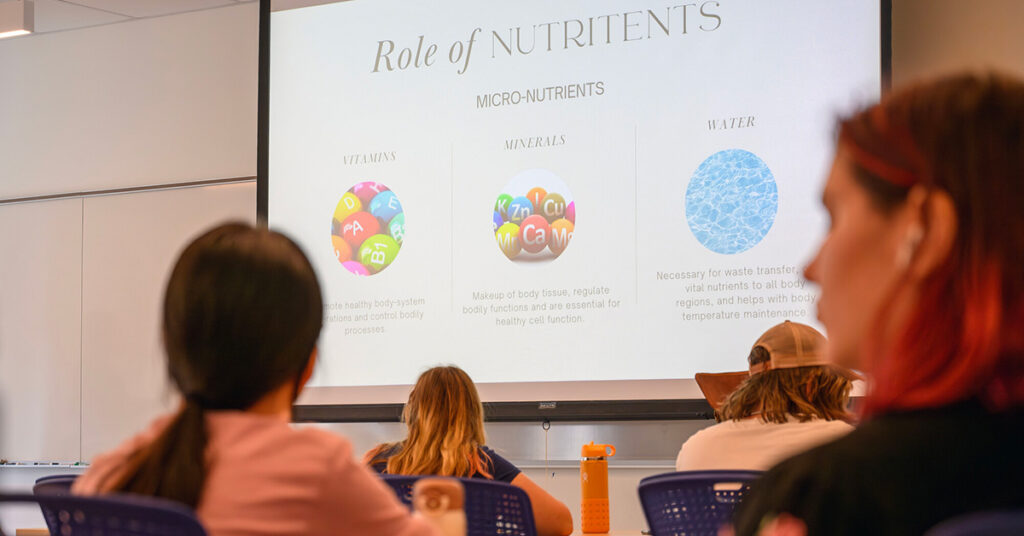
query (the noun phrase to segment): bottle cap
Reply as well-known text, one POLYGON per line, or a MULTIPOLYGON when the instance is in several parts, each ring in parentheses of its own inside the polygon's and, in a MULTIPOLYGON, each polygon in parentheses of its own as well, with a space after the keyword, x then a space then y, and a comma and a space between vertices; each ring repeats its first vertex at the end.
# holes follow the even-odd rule
POLYGON ((588 444, 583 445, 582 450, 582 456, 590 458, 612 456, 615 454, 615 446, 608 444, 595 444, 593 441, 588 444))

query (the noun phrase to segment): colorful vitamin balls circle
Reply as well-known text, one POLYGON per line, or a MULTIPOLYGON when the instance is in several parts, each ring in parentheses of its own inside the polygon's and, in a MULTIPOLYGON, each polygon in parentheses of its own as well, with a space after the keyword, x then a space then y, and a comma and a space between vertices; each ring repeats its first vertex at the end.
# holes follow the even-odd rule
POLYGON ((370 274, 369 270, 363 265, 357 261, 347 261, 342 263, 342 266, 352 274, 365 276, 370 274))
POLYGON ((385 185, 374 181, 365 181, 356 184, 343 194, 336 205, 332 218, 331 235, 334 256, 348 272, 358 275, 373 275, 390 266, 397 256, 404 241, 405 231, 405 220, 403 208, 396 194, 385 185))
POLYGON ((342 238, 350 245, 353 250, 357 250, 368 237, 378 234, 380 230, 380 225, 377 219, 370 212, 360 211, 348 216, 341 224, 342 238))
POLYGON ((339 262, 344 263, 352 259, 352 250, 350 244, 341 237, 337 235, 332 235, 332 243, 336 257, 339 262))
POLYGON ((339 222, 342 222, 352 214, 361 211, 363 207, 363 202, 356 195, 351 192, 345 192, 337 204, 334 214, 334 219, 339 222))
POLYGON ((763 160, 753 153, 740 149, 730 149, 714 153, 702 162, 694 173, 687 187, 685 201, 685 214, 690 230, 698 241, 709 250, 721 254, 735 254, 743 252, 755 246, 765 237, 772 226, 778 209, 778 189, 772 173, 763 160))
POLYGON ((382 270, 391 264, 397 255, 401 246, 391 236, 383 234, 378 234, 370 237, 362 243, 359 249, 359 261, 371 273, 376 273, 382 270))
POLYGON ((388 223, 388 231, 391 236, 400 247, 403 242, 405 231, 405 224, 404 211, 395 215, 388 223))
POLYGON ((401 205, 394 193, 390 191, 385 191, 376 195, 369 204, 369 212, 382 221, 389 222, 397 215, 403 212, 401 205))
POLYGON ((364 181, 353 186, 348 192, 351 193, 359 198, 364 205, 368 205, 375 197, 381 193, 390 190, 386 185, 371 181, 364 181))
POLYGON ((541 214, 535 214, 525 218, 519 227, 520 232, 519 237, 519 241, 523 250, 529 253, 538 253, 542 251, 548 246, 551 229, 547 220, 541 214))

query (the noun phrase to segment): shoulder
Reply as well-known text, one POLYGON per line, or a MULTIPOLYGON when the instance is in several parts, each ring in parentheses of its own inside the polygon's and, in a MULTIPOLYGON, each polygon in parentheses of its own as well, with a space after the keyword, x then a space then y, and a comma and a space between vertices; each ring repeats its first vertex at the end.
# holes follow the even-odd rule
POLYGON ((680 453, 688 453, 705 449, 714 444, 724 435, 728 435, 735 427, 735 423, 729 421, 725 421, 699 430, 684 441, 680 449, 680 453))
POLYGON ((352 447, 347 439, 323 429, 311 426, 297 426, 270 417, 235 411, 217 412, 207 414, 207 420, 209 436, 208 447, 217 452, 229 453, 234 457, 242 457, 261 458, 266 460, 293 459, 299 458, 324 460, 331 456, 341 454, 348 457, 352 456, 352 447))
POLYGON ((124 469, 126 462, 137 452, 155 440, 171 422, 176 414, 170 413, 154 419, 146 429, 126 440, 116 447, 93 458, 87 471, 76 480, 73 486, 74 493, 85 494, 93 494, 102 492, 116 480, 124 469))
POLYGON ((494 450, 486 446, 480 446, 481 450, 486 457, 490 459, 491 472, 494 480, 509 483, 517 476, 521 473, 521 470, 509 461, 495 452, 494 450))
POLYGON ((714 424, 698 431, 688 438, 684 444, 693 442, 698 443, 724 435, 728 435, 736 430, 744 424, 729 420, 714 424))
POLYGON ((342 454, 348 457, 352 457, 353 449, 350 441, 346 438, 324 430, 315 428, 303 428, 294 430, 294 438, 292 442, 304 444, 314 449, 333 454, 342 454))
POLYGON ((853 431, 856 427, 845 421, 836 419, 830 420, 815 418, 802 422, 794 418, 785 424, 777 425, 780 433, 790 435, 797 441, 808 442, 808 446, 815 446, 846 435, 853 431))
POLYGON ((213 412, 208 418, 208 438, 206 454, 209 465, 207 483, 211 496, 230 496, 240 483, 245 483, 253 489, 263 489, 270 483, 288 483, 293 486, 312 489, 318 487, 324 478, 339 478, 355 464, 351 443, 347 439, 323 429, 310 426, 295 426, 281 420, 238 412, 213 412))
POLYGON ((401 450, 402 442, 396 443, 382 443, 372 448, 364 454, 362 462, 370 467, 378 473, 385 473, 387 468, 387 463, 390 458, 398 453, 401 450))

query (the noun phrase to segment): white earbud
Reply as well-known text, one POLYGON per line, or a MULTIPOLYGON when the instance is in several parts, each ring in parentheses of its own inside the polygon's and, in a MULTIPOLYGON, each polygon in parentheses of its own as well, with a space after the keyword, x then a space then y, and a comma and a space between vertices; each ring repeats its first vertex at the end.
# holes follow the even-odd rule
POLYGON ((899 250, 896 257, 896 263, 901 268, 908 268, 915 253, 923 238, 923 230, 920 225, 915 224, 909 229, 899 250))

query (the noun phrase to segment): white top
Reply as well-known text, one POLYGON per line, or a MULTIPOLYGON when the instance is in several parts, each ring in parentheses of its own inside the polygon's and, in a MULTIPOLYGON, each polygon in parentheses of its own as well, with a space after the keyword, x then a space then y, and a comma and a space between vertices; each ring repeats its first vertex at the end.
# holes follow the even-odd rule
POLYGON ((843 421, 837 420, 828 421, 816 418, 803 423, 791 416, 786 424, 765 423, 757 417, 736 421, 726 421, 702 430, 692 436, 682 445, 676 461, 676 471, 711 470, 748 470, 765 471, 784 459, 814 447, 839 438, 853 430, 853 426, 843 421))

